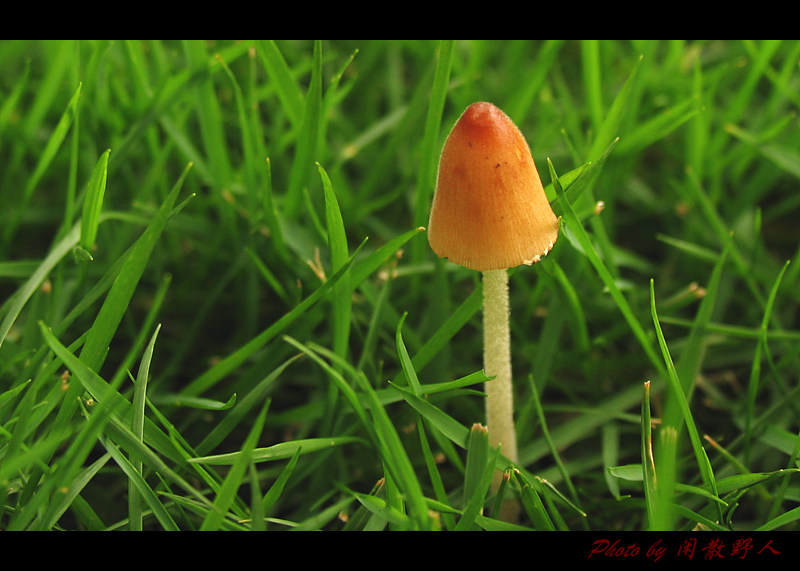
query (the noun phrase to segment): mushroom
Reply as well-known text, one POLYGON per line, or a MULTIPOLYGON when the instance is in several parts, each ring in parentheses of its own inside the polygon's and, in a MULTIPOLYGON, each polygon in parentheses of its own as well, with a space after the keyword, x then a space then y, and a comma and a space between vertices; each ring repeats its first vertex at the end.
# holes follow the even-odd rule
POLYGON ((503 453, 513 464, 518 461, 514 423, 509 321, 508 268, 536 263, 552 249, 558 236, 559 222, 548 201, 528 145, 522 133, 505 113, 491 103, 477 102, 467 108, 449 133, 442 151, 428 228, 428 243, 437 255, 470 269, 481 271, 483 279, 484 369, 486 376, 495 378, 485 383, 487 424, 491 446, 500 446, 503 453))

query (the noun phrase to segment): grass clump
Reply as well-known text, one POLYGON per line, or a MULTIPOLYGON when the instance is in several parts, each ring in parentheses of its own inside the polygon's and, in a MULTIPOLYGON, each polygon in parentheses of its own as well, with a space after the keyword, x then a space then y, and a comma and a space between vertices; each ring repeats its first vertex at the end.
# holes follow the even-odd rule
POLYGON ((798 317, 800 131, 797 123, 800 41, 429 41, 211 41, 3 40, 0 54, 0 530, 460 530, 473 529, 638 530, 797 530, 800 507, 800 324, 798 317), (436 258, 424 236, 443 139, 459 114, 473 101, 491 101, 504 109, 528 139, 554 211, 561 219, 561 238, 533 272, 510 272, 518 464, 512 466, 488 444, 484 421, 480 282, 475 273, 436 258), (523 510, 517 525, 494 517, 505 497, 517 498, 523 510), (506 474, 496 495, 489 484, 495 468, 506 474))

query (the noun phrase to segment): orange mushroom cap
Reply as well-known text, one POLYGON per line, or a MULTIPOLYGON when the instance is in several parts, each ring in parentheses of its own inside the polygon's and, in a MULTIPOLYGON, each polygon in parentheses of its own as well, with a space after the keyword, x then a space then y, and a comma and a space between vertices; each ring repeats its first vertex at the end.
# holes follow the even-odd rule
POLYGON ((559 223, 549 203, 525 138, 509 117, 497 107, 488 102, 477 102, 469 106, 456 123, 447 138, 442 152, 428 228, 428 242, 437 255, 468 268, 481 271, 508 268, 537 262, 552 249, 558 235, 559 223))

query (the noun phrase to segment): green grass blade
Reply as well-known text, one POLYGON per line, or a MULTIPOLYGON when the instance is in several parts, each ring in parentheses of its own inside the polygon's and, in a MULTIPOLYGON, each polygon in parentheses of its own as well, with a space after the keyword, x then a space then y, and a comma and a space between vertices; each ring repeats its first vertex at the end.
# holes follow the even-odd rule
POLYGON ((390 505, 385 501, 374 496, 355 492, 351 492, 354 497, 368 510, 376 516, 388 523, 392 524, 400 529, 410 529, 414 526, 411 519, 401 511, 390 505))
POLYGON ((539 486, 533 481, 528 480, 526 476, 520 471, 515 471, 514 475, 519 484, 523 508, 533 524, 534 529, 538 531, 555 531, 556 528, 549 513, 547 511, 539 493, 539 486))
POLYGON ((402 326, 407 314, 404 314, 397 326, 395 339, 399 358, 406 380, 413 393, 418 396, 422 394, 422 389, 415 369, 410 357, 404 341, 402 337, 402 326))
POLYGON ((785 526, 789 526, 800 520, 800 507, 795 507, 773 518, 754 530, 756 532, 763 532, 775 530, 785 526))
POLYGON ((81 236, 80 241, 81 255, 92 260, 91 252, 94 248, 105 194, 108 171, 108 162, 110 150, 106 150, 96 164, 87 186, 83 206, 83 213, 81 221, 81 236))
MULTIPOLYGON (((706 338, 709 324, 717 298, 720 282, 727 258, 727 251, 723 251, 718 257, 690 331, 684 350, 675 368, 675 373, 681 384, 681 389, 687 402, 691 402, 696 378, 700 372, 707 343, 706 338)), ((675 398, 670 390, 667 395, 655 450, 656 464, 659 470, 659 478, 660 498, 667 498, 658 514, 657 524, 659 529, 672 529, 671 497, 674 484, 678 477, 677 451, 676 447, 685 424, 683 418, 684 410, 680 399, 675 398)))
POLYGON ((573 482, 568 470, 561 456, 549 430, 547 421, 538 390, 532 377, 529 375, 529 381, 530 391, 543 437, 546 442, 551 454, 557 465, 561 474, 569 489, 571 497, 574 501, 579 503, 579 493, 573 482))
MULTIPOLYGON (((650 382, 644 382, 644 397, 642 401, 641 426, 641 444, 642 476, 650 531, 661 531, 670 530, 672 525, 672 518, 669 510, 672 500, 670 494, 662 491, 661 477, 657 474, 653 450, 652 423, 650 411, 650 382)), ((663 488, 670 493, 672 489, 671 482, 664 482, 663 488)))
POLYGON ((73 229, 56 244, 35 271, 17 291, 11 299, 11 303, 0 326, 0 347, 6 339, 9 332, 22 311, 25 305, 39 288, 53 269, 79 242, 80 228, 77 224, 73 229))
POLYGON ((588 259, 602 280, 639 343, 652 364, 660 372, 664 372, 664 366, 657 356, 648 337, 623 294, 616 281, 596 250, 565 193, 554 170, 552 163, 548 161, 552 180, 560 200, 559 204, 562 210, 567 229, 573 234, 583 253, 588 259))
POLYGON ((79 85, 69 102, 56 127, 53 131, 44 149, 40 155, 34 170, 23 190, 22 196, 18 198, 20 206, 15 210, 16 214, 9 222, 4 229, 4 239, 6 243, 14 233, 20 221, 19 217, 24 211, 33 193, 53 161, 73 123, 76 119, 78 111, 78 106, 83 86, 79 85))
MULTIPOLYGON (((134 435, 142 442, 144 441, 145 408, 147 389, 150 373, 150 367, 153 355, 155 343, 160 329, 160 324, 154 332, 141 360, 135 383, 132 407, 133 412, 131 429, 134 435)), ((131 482, 129 489, 129 525, 131 530, 142 530, 142 514, 139 494, 140 486, 131 482)), ((135 461, 131 463, 131 468, 140 476, 142 471, 142 462, 135 461)))
MULTIPOLYGON (((179 531, 179 527, 167 509, 160 500, 157 494, 148 484, 142 476, 140 464, 131 462, 111 441, 103 440, 104 445, 109 454, 129 479, 129 494, 132 492, 136 494, 136 503, 143 499, 164 531, 179 531)), ((142 515, 140 506, 136 506, 132 514, 135 519, 128 520, 131 531, 142 530, 142 515)))
MULTIPOLYGON (((48 530, 55 529, 60 518, 69 510, 80 513, 87 509, 82 501, 81 494, 96 475, 105 467, 111 455, 106 454, 96 460, 77 475, 73 481, 71 486, 55 500, 49 513, 49 519, 42 524, 42 529, 48 530)), ((89 531, 105 531, 105 524, 96 516, 81 518, 89 531)))
MULTIPOLYGON (((317 438, 283 442, 266 448, 255 449, 249 453, 250 460, 257 462, 278 461, 288 459, 299 453, 305 454, 328 450, 334 447, 357 443, 363 443, 363 439, 355 437, 333 437, 329 438, 317 438)), ((210 465, 234 465, 242 458, 242 451, 192 458, 190 462, 210 465)))
MULTIPOLYGON (((417 411, 429 424, 433 428, 439 431, 451 441, 460 447, 466 449, 468 443, 469 429, 448 415, 439 408, 429 403, 426 399, 418 397, 403 387, 392 385, 392 388, 399 392, 403 399, 417 411)), ((504 469, 508 462, 506 458, 506 464, 502 465, 500 469, 504 469)))
MULTIPOLYGON (((318 164, 319 171, 324 192, 326 221, 328 242, 331 255, 331 267, 334 272, 345 266, 348 261, 348 247, 345 227, 340 208, 329 177, 326 171, 318 164)), ((331 300, 333 317, 333 349, 339 355, 345 358, 349 344, 352 307, 350 282, 350 272, 344 274, 334 286, 331 300)))
POLYGON ((476 518, 483 508, 487 492, 491 483, 495 468, 497 451, 492 449, 489 444, 488 431, 484 425, 476 424, 471 427, 467 447, 467 458, 464 479, 464 506, 461 517, 455 527, 455 531, 467 531, 472 529, 476 518))
POLYGON ((99 369, 104 359, 109 344, 126 310, 149 259, 170 217, 180 189, 189 171, 189 165, 182 174, 151 223, 136 243, 110 290, 106 299, 88 335, 80 356, 92 369, 99 369))
POLYGON ((270 79, 272 80, 270 84, 275 90, 285 112, 295 128, 299 130, 303 116, 304 97, 297 83, 293 77, 293 72, 289 67, 283 55, 280 51, 274 40, 264 40, 257 43, 258 53, 270 79))
MULTIPOLYGON (((414 225, 418 227, 427 226, 431 198, 435 183, 439 153, 438 147, 443 111, 446 99, 455 49, 454 40, 441 40, 438 47, 437 62, 427 113, 422 143, 422 160, 419 171, 413 217, 414 225)), ((423 245, 418 244, 411 258, 419 261, 423 245)))
MULTIPOLYGON (((130 430, 133 408, 131 403, 96 373, 80 358, 75 355, 59 341, 45 325, 41 323, 41 331, 48 345, 79 382, 75 383, 75 392, 86 390, 91 397, 99 402, 111 403, 112 408, 119 417, 126 419, 125 423, 130 430)), ((172 443, 152 422, 145 420, 144 432, 145 440, 157 449, 174 460, 180 460, 181 456, 172 443)))
POLYGON ((311 171, 317 159, 320 137, 322 130, 322 48, 320 39, 314 42, 314 51, 310 84, 305 99, 302 120, 296 146, 296 154, 292 165, 284 208, 285 217, 292 219, 299 214, 302 203, 303 191, 310 177, 311 171))
POLYGON ((257 384, 245 395, 237 400, 236 406, 210 430, 206 436, 196 447, 196 451, 200 454, 205 454, 217 446, 245 421, 248 414, 264 401, 276 381, 286 369, 301 356, 297 355, 286 360, 257 384))
POLYGON ((291 323, 303 317, 310 308, 325 296, 328 292, 348 270, 361 248, 361 245, 352 255, 347 264, 343 266, 317 289, 294 308, 237 350, 223 359, 217 364, 200 375, 183 389, 183 394, 189 396, 197 396, 213 386, 243 363, 257 351, 283 332, 291 323))
POLYGON ((218 491, 211 510, 209 511, 200 528, 201 531, 215 530, 219 529, 229 510, 235 501, 238 489, 242 486, 244 477, 248 472, 249 464, 254 461, 253 455, 257 442, 261 437, 269 405, 268 401, 262 408, 251 428, 240 454, 239 454, 229 470, 221 487, 218 491))
POLYGON ((602 99, 600 53, 600 41, 596 40, 582 40, 581 45, 583 81, 590 117, 595 130, 599 130, 605 115, 605 106, 602 99))
MULTIPOLYGON (((668 373, 667 380, 671 393, 678 403, 686 425, 699 470, 704 482, 711 490, 714 496, 718 496, 716 489, 716 483, 711 466, 693 419, 686 395, 682 389, 682 385, 679 379, 661 328, 656 308, 654 282, 652 279, 650 284, 651 296, 651 313, 659 344, 668 373)), ((719 521, 723 521, 721 509, 718 504, 719 521)))
POLYGON ((375 424, 375 433, 382 450, 384 461, 391 475, 398 483, 404 499, 409 505, 409 514, 418 530, 424 531, 431 530, 434 526, 427 508, 427 502, 423 494, 420 482, 405 448, 389 416, 378 398, 365 379, 361 378, 361 388, 365 391, 372 418, 375 424))
POLYGON ((753 437, 752 428, 754 420, 756 399, 758 395, 761 372, 761 365, 762 355, 768 352, 768 326, 772 319, 773 308, 782 279, 789 265, 787 260, 775 280, 768 296, 760 328, 759 340, 756 346, 748 385, 745 416, 745 459, 749 459, 751 441, 753 437))
POLYGON ((210 179, 210 183, 219 188, 224 188, 230 179, 231 168, 224 129, 221 106, 216 91, 209 68, 211 59, 203 42, 183 41, 183 48, 187 57, 187 64, 195 73, 195 79, 190 87, 190 92, 199 127, 200 139, 204 156, 208 165, 208 175, 210 179))

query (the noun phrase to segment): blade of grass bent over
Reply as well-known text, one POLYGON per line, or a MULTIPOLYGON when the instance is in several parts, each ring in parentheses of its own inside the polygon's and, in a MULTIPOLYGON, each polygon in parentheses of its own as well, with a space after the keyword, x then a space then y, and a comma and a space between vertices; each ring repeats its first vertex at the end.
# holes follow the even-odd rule
MULTIPOLYGON (((90 369, 99 370, 107 352, 108 346, 128 306, 151 253, 169 218, 173 213, 173 206, 184 179, 191 165, 188 165, 148 227, 128 252, 105 301, 98 314, 91 329, 87 332, 83 346, 81 356, 90 369)), ((37 285, 57 263, 71 246, 77 244, 79 228, 77 224, 70 234, 59 243, 59 248, 53 250, 36 272, 26 283, 22 290, 26 295, 19 295, 0 330, 3 334, 2 340, 27 299, 37 285)), ((58 412, 52 428, 57 431, 69 424, 78 406, 81 387, 80 383, 71 383, 64 396, 64 401, 58 412)), ((30 477, 29 482, 34 483, 44 474, 40 472, 30 477)))
MULTIPOLYGON (((692 416, 688 401, 684 393, 661 328, 658 318, 655 301, 654 280, 651 279, 650 285, 651 295, 651 311, 653 322, 668 374, 667 380, 672 393, 680 406, 696 458, 700 473, 705 484, 714 497, 719 497, 716 487, 716 483, 710 462, 703 446, 692 416)), ((719 502, 714 502, 718 512, 718 521, 723 521, 721 506, 719 502)))
POLYGON ((562 187, 551 161, 548 158, 548 164, 551 176, 566 223, 572 231, 586 256, 593 266, 611 295, 620 311, 652 364, 662 375, 666 376, 663 362, 659 360, 652 346, 649 338, 634 314, 612 275, 600 257, 573 208, 562 187))
POLYGON ((572 499, 576 504, 580 502, 578 490, 576 488, 562 459, 558 448, 554 442, 548 426, 537 387, 533 379, 532 375, 528 375, 528 382, 533 401, 536 414, 539 420, 539 424, 543 437, 547 444, 551 454, 570 492, 572 499))
MULTIPOLYGON (((127 309, 153 250, 163 231, 170 216, 179 192, 191 166, 189 163, 148 227, 133 246, 113 284, 87 336, 81 352, 81 360, 90 369, 98 372, 103 362, 109 345, 127 309)), ((64 406, 59 411, 57 422, 64 422, 71 418, 77 406, 77 396, 81 385, 75 384, 68 389, 64 406)))
POLYGON ((300 355, 294 355, 282 363, 260 381, 243 397, 237 400, 236 406, 227 413, 223 418, 218 421, 205 437, 195 448, 198 454, 206 454, 224 440, 241 423, 245 421, 245 416, 260 403, 261 403, 276 380, 290 364, 294 363, 300 355))
POLYGON ((191 166, 190 163, 183 172, 162 205, 151 223, 138 240, 111 288, 90 330, 81 353, 81 359, 91 368, 97 371, 102 364, 109 344, 124 314, 127 310, 131 299, 151 255, 170 217, 179 192, 191 166))
MULTIPOLYGON (((428 512, 425 498, 413 466, 393 425, 376 393, 362 373, 350 370, 358 385, 359 392, 346 381, 342 374, 320 357, 316 350, 285 336, 284 339, 308 355, 327 372, 352 407, 363 427, 371 437, 387 473, 387 478, 391 476, 398 485, 410 509, 410 515, 419 530, 429 530, 432 526, 428 512)), ((337 357, 334 353, 327 356, 335 361, 337 357)), ((339 361, 342 366, 347 364, 339 361)))
POLYGON ((750 446, 753 436, 751 432, 755 411, 755 402, 758 395, 758 390, 761 372, 761 365, 762 353, 768 352, 767 338, 768 326, 772 318, 772 312, 782 278, 789 265, 788 260, 780 271, 774 282, 767 300, 760 328, 760 334, 755 349, 748 386, 745 419, 745 458, 748 459, 750 454, 750 446))
MULTIPOLYGON (((705 288, 705 294, 696 315, 682 353, 676 367, 676 375, 680 382, 680 387, 688 403, 691 401, 695 380, 699 372, 705 350, 707 328, 710 321, 715 303, 724 266, 727 259, 727 247, 718 257, 710 279, 705 288)), ((668 391, 655 451, 656 465, 659 469, 659 477, 660 497, 672 498, 672 488, 678 479, 679 469, 676 449, 684 425, 682 407, 679 399, 673 396, 672 391, 668 391)), ((660 518, 660 529, 672 529, 672 522, 660 518)), ((665 517, 671 516, 663 511, 659 514, 665 517)))
POLYGON ((25 305, 41 285, 56 265, 79 243, 80 233, 80 225, 76 224, 69 233, 64 236, 51 250, 35 271, 16 292, 12 298, 5 317, 0 325, 0 348, 25 305))
POLYGON ((226 357, 216 365, 199 376, 181 391, 186 395, 195 396, 204 392, 233 371, 266 344, 279 335, 295 321, 299 319, 331 289, 353 266, 350 282, 351 289, 356 287, 377 269, 404 244, 422 230, 418 228, 406 232, 383 245, 364 259, 355 264, 354 261, 366 242, 366 240, 354 251, 345 265, 341 267, 328 279, 294 308, 239 349, 226 357))
MULTIPOLYGON (((441 502, 449 502, 446 490, 427 436, 426 423, 424 418, 420 415, 417 419, 417 429, 426 467, 437 497, 441 502)), ((422 397, 422 387, 402 336, 402 328, 408 313, 404 313, 399 322, 396 331, 396 348, 406 382, 416 397, 422 397)), ((448 513, 442 513, 442 522, 445 528, 454 528, 454 521, 452 515, 448 513)))
POLYGON ((303 316, 308 309, 320 300, 349 269, 354 259, 360 251, 364 244, 364 241, 350 257, 347 264, 343 266, 294 308, 241 347, 193 380, 182 392, 186 396, 198 396, 232 372, 255 353, 280 334, 292 323, 303 316))

